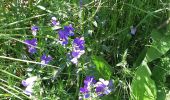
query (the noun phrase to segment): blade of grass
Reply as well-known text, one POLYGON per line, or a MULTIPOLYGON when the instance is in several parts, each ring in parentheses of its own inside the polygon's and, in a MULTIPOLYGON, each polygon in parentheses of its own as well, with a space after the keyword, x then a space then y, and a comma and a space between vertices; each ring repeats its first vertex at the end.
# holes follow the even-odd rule
POLYGON ((0 85, 0 89, 1 89, 12 95, 17 98, 21 100, 24 100, 22 98, 18 96, 14 93, 13 93, 5 88, 1 86, 0 85))
POLYGON ((20 80, 23 80, 21 78, 15 75, 8 72, 4 70, 0 69, 0 72, 2 72, 6 74, 7 75, 9 75, 16 78, 20 80))
POLYGON ((3 28, 14 25, 15 24, 16 24, 26 21, 36 18, 45 16, 49 14, 50 13, 46 13, 46 14, 37 15, 32 17, 21 20, 10 23, 6 25, 0 27, 1 28, 3 28))
POLYGON ((41 65, 49 66, 50 67, 59 68, 59 67, 47 64, 43 64, 40 62, 31 61, 19 59, 10 57, 2 56, 0 56, 0 58, 11 60, 17 61, 21 62, 30 63, 41 65))
POLYGON ((14 88, 5 84, 1 83, 2 86, 7 88, 11 90, 16 92, 16 93, 20 94, 29 99, 29 97, 22 92, 21 92, 14 88))

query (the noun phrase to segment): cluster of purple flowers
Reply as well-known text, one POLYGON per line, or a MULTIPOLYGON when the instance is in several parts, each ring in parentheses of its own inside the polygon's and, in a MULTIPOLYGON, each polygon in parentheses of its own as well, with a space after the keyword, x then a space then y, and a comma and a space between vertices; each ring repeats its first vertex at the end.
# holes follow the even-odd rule
MULTIPOLYGON (((22 81, 22 85, 26 87, 26 90, 25 88, 24 93, 30 96, 31 96, 31 95, 33 91, 34 82, 37 80, 37 76, 33 76, 35 77, 26 78, 28 79, 22 81)), ((37 46, 37 40, 38 39, 34 38, 30 40, 26 40, 23 42, 27 45, 28 51, 29 53, 33 54, 37 52, 36 48, 37 46)), ((43 54, 41 57, 41 64, 43 65, 44 64, 48 64, 52 59, 53 58, 49 55, 43 54)), ((31 29, 33 36, 36 36, 38 30, 39 30, 38 26, 32 26, 31 29)), ((57 25, 56 23, 55 25, 57 25)))
MULTIPOLYGON (((79 39, 78 37, 74 39, 73 42, 72 50, 71 55, 71 62, 74 62, 72 63, 77 64, 78 60, 82 54, 86 53, 85 52, 84 47, 85 49, 84 44, 85 44, 84 37, 80 37, 79 39)), ((74 29, 72 25, 71 24, 67 26, 64 26, 64 28, 59 30, 58 33, 59 40, 58 42, 62 45, 64 46, 68 44, 68 40, 70 36, 74 36, 74 29)), ((37 52, 37 39, 35 37, 36 36, 39 29, 38 26, 33 26, 31 27, 32 35, 33 33, 34 38, 30 40, 26 40, 24 41, 27 46, 28 50, 29 53, 33 54, 37 52)), ((37 80, 37 77, 35 76, 22 81, 22 85, 26 87, 25 91, 23 92, 26 94, 31 96, 31 95, 33 91, 33 88, 32 90, 35 81, 37 80)), ((52 57, 49 55, 43 54, 41 57, 41 63, 42 65, 47 64, 52 60, 52 57)), ((60 25, 61 24, 57 21, 56 17, 52 17, 51 22, 51 24, 54 28, 60 25)), ((92 79, 87 79, 86 82, 87 85, 83 88, 82 87, 82 92, 84 88, 85 89, 87 90, 86 93, 87 91, 88 93, 87 87, 88 89, 91 87, 89 87, 91 83, 87 82, 91 80, 92 79)))
POLYGON ((93 76, 87 76, 84 81, 84 86, 80 88, 80 93, 79 100, 86 99, 90 98, 90 99, 102 96, 107 95, 113 91, 113 82, 111 79, 110 81, 102 79, 103 78, 99 78, 99 79, 98 83, 94 78, 93 76))
MULTIPOLYGON (((84 47, 85 49, 84 44, 85 44, 84 37, 78 38, 78 37, 74 39, 73 42, 72 50, 71 55, 71 61, 73 64, 77 64, 78 62, 78 60, 82 54, 86 53, 85 52, 84 47)), ((59 37, 58 41, 61 45, 66 46, 68 44, 68 40, 70 36, 74 36, 74 29, 72 25, 72 24, 67 25, 69 26, 64 26, 64 28, 59 30, 58 33, 58 37, 59 37)), ((57 20, 54 18, 55 19, 54 22, 57 20)))
MULTIPOLYGON (((24 41, 27 46, 28 50, 29 53, 33 54, 37 52, 36 48, 37 46, 37 40, 38 39, 34 38, 30 40, 26 40, 24 41)), ((41 58, 41 63, 44 64, 48 64, 52 59, 52 58, 49 54, 47 57, 44 53, 41 58)), ((37 27, 39 26, 33 26, 31 27, 32 33, 35 37, 39 28, 37 27)))
MULTIPOLYGON (((37 40, 38 39, 34 38, 30 40, 26 40, 24 41, 27 46, 28 50, 29 53, 33 54, 37 52, 36 48, 37 46, 37 40)), ((52 59, 52 58, 49 54, 47 57, 44 53, 41 58, 41 63, 44 64, 48 64, 52 59)), ((35 32, 36 34, 39 28, 37 27, 39 26, 33 26, 31 27, 32 33, 35 33, 33 35, 35 36, 36 35, 35 32)))

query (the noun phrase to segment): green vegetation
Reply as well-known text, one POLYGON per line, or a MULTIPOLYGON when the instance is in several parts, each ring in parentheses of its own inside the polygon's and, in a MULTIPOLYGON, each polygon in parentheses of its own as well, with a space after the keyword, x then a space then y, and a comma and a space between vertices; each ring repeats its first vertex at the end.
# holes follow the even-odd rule
POLYGON ((83 87, 85 76, 94 76, 97 81, 100 77, 106 80, 113 80, 114 84, 114 89, 107 95, 94 99, 99 100, 170 100, 170 39, 169 24, 170 20, 169 15, 169 0, 0 0, 0 79, 0 100, 62 100, 78 100, 80 87, 83 87), (84 37, 85 43, 85 53, 78 59, 79 63, 76 65, 70 62, 69 55, 72 49, 72 41, 77 37, 84 37), (74 27, 74 36, 69 37, 68 42, 68 46, 64 47, 56 42, 59 37, 57 31, 70 24, 74 27), (23 93, 25 87, 20 83, 24 80, 32 76, 39 76, 33 87, 34 94, 31 97, 23 93), (37 51, 35 54, 30 54, 24 41, 32 38, 36 38, 38 42, 36 47, 37 51), (44 53, 50 55, 53 59, 46 65, 41 65, 41 57, 44 53), (51 25, 51 18, 55 16, 60 23, 60 26, 54 31, 51 25), (35 37, 32 35, 31 28, 34 25, 40 27, 35 37), (130 33, 136 29, 135 35, 130 33))

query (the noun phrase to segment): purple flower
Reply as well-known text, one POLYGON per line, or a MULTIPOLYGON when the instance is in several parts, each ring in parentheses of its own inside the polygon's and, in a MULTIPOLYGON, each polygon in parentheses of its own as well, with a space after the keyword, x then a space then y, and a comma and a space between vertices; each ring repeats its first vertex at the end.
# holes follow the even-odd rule
POLYGON ((99 96, 103 96, 104 94, 107 95, 111 92, 113 88, 112 89, 113 85, 113 83, 110 79, 110 81, 102 79, 101 77, 99 80, 100 81, 95 84, 96 89, 95 90, 98 95, 99 96))
POLYGON ((52 59, 52 58, 49 54, 48 56, 44 54, 43 54, 41 58, 41 63, 44 64, 48 64, 52 59))
POLYGON ((80 37, 82 38, 78 38, 74 39, 73 44, 73 50, 71 54, 73 58, 71 60, 72 63, 77 64, 78 63, 78 59, 81 58, 79 57, 85 53, 84 48, 85 40, 84 42, 84 37, 80 37))
POLYGON ((31 27, 32 33, 35 37, 38 30, 39 30, 38 26, 33 26, 31 27))
POLYGON ((82 98, 89 98, 90 96, 90 95, 89 91, 90 93, 93 87, 96 82, 96 81, 93 76, 87 76, 84 81, 84 87, 80 87, 80 93, 82 93, 83 97, 80 96, 79 98, 81 99, 82 98))
POLYGON ((36 53, 37 39, 35 38, 31 40, 25 40, 25 42, 28 48, 28 52, 32 54, 36 53))
POLYGON ((89 91, 88 87, 85 85, 84 87, 80 87, 80 92, 83 93, 88 93, 89 91))
POLYGON ((129 28, 131 28, 131 32, 129 32, 133 35, 135 35, 137 30, 136 27, 132 26, 129 28))
POLYGON ((79 56, 79 52, 77 51, 73 51, 72 53, 72 57, 76 58, 80 58, 77 56, 79 56))
POLYGON ((27 79, 22 81, 22 85, 25 86, 27 86, 35 82, 37 78, 37 76, 32 76, 34 77, 27 78, 27 79))
POLYGON ((95 81, 94 76, 87 76, 84 81, 84 84, 87 86, 89 86, 96 83, 96 79, 95 81))
POLYGON ((64 30, 59 30, 58 34, 59 32, 59 40, 60 44, 64 45, 64 47, 67 43, 68 45, 68 38, 67 33, 66 35, 64 30))
POLYGON ((59 26, 60 25, 59 21, 57 21, 56 17, 52 17, 51 20, 52 27, 53 26, 59 26))
POLYGON ((93 76, 87 76, 84 81, 84 87, 81 87, 80 90, 81 93, 88 93, 90 91, 90 87, 93 86, 93 85, 96 81, 93 76))
POLYGON ((72 54, 72 59, 70 60, 73 64, 77 64, 78 62, 78 60, 83 53, 84 55, 85 51, 83 50, 73 50, 71 54, 72 54))
POLYGON ((85 45, 84 37, 80 37, 82 38, 78 38, 74 39, 73 44, 74 45, 76 50, 79 49, 80 50, 84 50, 84 43, 85 45))
POLYGON ((73 36, 74 35, 74 31, 73 33, 74 29, 71 24, 68 26, 64 26, 64 29, 62 29, 58 31, 59 37, 59 43, 65 46, 66 45, 68 44, 68 38, 69 36, 73 36))
POLYGON ((84 80, 84 86, 80 88, 79 100, 83 100, 85 98, 91 98, 89 99, 95 98, 99 96, 99 97, 102 96, 107 95, 113 91, 113 82, 111 79, 110 81, 102 79, 103 78, 99 78, 99 80, 97 83, 93 76, 87 76, 84 80))
POLYGON ((74 27, 73 29, 72 24, 71 24, 67 26, 64 26, 64 30, 66 33, 67 34, 69 35, 67 36, 73 36, 74 34, 73 30, 74 32, 74 27))
POLYGON ((25 94, 30 95, 31 95, 33 91, 32 87, 33 88, 34 83, 37 79, 37 76, 32 76, 34 77, 27 78, 27 79, 22 81, 22 85, 26 87, 26 89, 24 91, 25 94))
POLYGON ((84 54, 85 51, 83 50, 73 50, 71 54, 72 55, 72 59, 70 60, 73 64, 77 64, 78 62, 78 60, 82 54, 84 54))

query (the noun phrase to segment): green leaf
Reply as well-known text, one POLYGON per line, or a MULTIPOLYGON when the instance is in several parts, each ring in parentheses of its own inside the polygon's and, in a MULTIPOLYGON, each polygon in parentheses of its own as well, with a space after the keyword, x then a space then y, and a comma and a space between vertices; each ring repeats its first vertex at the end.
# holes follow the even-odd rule
POLYGON ((146 57, 149 62, 150 62, 160 57, 166 53, 170 48, 170 36, 164 35, 164 34, 159 32, 155 30, 153 32, 152 30, 151 36, 153 40, 153 42, 147 52, 146 57))
MULTIPOLYGON (((165 100, 166 96, 166 90, 164 89, 168 88, 166 84, 166 76, 168 76, 170 72, 170 59, 169 56, 165 57, 159 60, 157 64, 156 63, 152 71, 153 75, 152 73, 152 77, 156 84, 157 90, 157 96, 158 94, 157 100, 165 100)), ((168 98, 167 100, 169 100, 168 98)))
POLYGON ((151 72, 146 62, 144 60, 141 65, 138 68, 136 72, 135 76, 132 81, 132 87, 131 96, 131 100, 156 100, 157 95, 156 91, 156 87, 154 82, 151 78, 150 75, 151 77, 151 72))
POLYGON ((143 52, 140 52, 140 54, 137 58, 133 65, 135 67, 140 66, 144 59, 145 59, 147 51, 147 48, 145 48, 141 51, 143 52))
POLYGON ((110 79, 112 72, 111 71, 111 67, 102 57, 96 56, 92 56, 92 59, 93 63, 97 66, 95 67, 96 73, 95 74, 97 75, 94 75, 98 78, 102 77, 106 79, 110 79))

